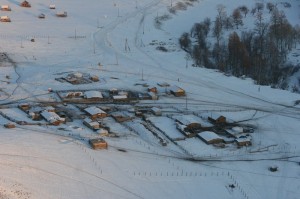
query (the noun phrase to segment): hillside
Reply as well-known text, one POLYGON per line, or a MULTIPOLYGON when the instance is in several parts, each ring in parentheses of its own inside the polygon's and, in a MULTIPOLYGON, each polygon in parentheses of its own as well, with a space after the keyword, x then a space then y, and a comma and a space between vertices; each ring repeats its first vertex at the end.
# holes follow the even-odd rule
MULTIPOLYGON (((180 1, 158 0, 142 0, 104 1, 90 0, 85 2, 70 0, 58 1, 30 0, 31 8, 20 7, 18 1, 2 0, 1 5, 10 5, 11 11, 0 11, 2 16, 9 16, 12 22, 0 22, 0 47, 1 54, 0 93, 0 198, 7 199, 73 198, 200 198, 257 199, 262 198, 278 198, 295 199, 300 194, 299 171, 299 95, 288 91, 257 85, 249 78, 228 77, 218 71, 192 66, 192 60, 185 59, 186 53, 180 47, 178 40, 183 31, 188 31, 195 23, 216 15, 216 6, 225 1, 181 1, 190 3, 186 10, 179 10, 172 14, 172 8, 177 6, 180 1), (88 140, 102 138, 109 144, 107 149, 94 150, 88 140), (226 121, 220 124, 212 119, 216 115, 225 117, 226 121), (67 12, 67 17, 57 17, 56 13, 67 12), (162 24, 157 24, 156 19, 161 16, 162 24), (50 9, 49 4, 55 4, 55 9, 50 9), (37 18, 42 12, 46 18, 37 18), (147 93, 155 87, 156 92, 147 93), (98 108, 102 111, 92 115, 98 108)), ((293 5, 290 12, 285 12, 289 20, 294 26, 299 20, 299 1, 288 1, 293 5)), ((250 7, 258 1, 244 1, 228 0, 225 9, 233 9, 240 4, 250 7)), ((292 61, 299 61, 297 57, 292 61)))

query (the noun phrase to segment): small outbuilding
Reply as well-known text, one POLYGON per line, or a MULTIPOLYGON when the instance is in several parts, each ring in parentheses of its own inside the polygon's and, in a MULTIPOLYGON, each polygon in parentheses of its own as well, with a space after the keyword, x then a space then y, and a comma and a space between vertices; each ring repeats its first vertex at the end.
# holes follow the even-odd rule
POLYGON ((107 143, 104 139, 100 138, 96 138, 98 139, 91 139, 90 138, 89 143, 93 149, 106 149, 108 148, 108 144, 107 143))
POLYGON ((208 116, 207 119, 214 124, 218 125, 222 125, 226 124, 226 118, 225 116, 214 113, 211 113, 206 116, 208 116))
POLYGON ((99 91, 87 91, 84 93, 84 97, 89 100, 102 100, 103 98, 103 96, 101 92, 99 91))
POLYGON ((11 11, 11 7, 10 9, 9 5, 1 5, 1 11, 11 11))
POLYGON ((85 118, 83 122, 84 125, 93 130, 97 130, 100 129, 100 125, 99 122, 91 120, 90 118, 85 118))
POLYGON ((206 131, 202 132, 198 134, 201 140, 202 140, 207 144, 217 144, 222 143, 225 141, 222 138, 215 133, 211 131, 206 131))
POLYGON ((1 16, 0 19, 1 22, 11 22, 11 20, 9 16, 1 16))
POLYGON ((157 93, 158 91, 157 92, 157 87, 150 87, 146 90, 148 90, 148 92, 157 93))
POLYGON ((156 107, 152 107, 151 110, 152 114, 156 116, 161 116, 162 114, 161 109, 156 107))
POLYGON ((236 143, 238 147, 249 146, 251 146, 252 145, 251 138, 250 136, 240 136, 239 138, 235 139, 235 143, 236 143))
POLYGON ((15 128, 16 127, 14 123, 7 123, 3 125, 5 126, 3 127, 8 128, 15 128))
POLYGON ((18 108, 26 112, 27 111, 31 108, 30 104, 26 103, 22 103, 18 105, 18 108))
POLYGON ((45 14, 42 13, 38 15, 38 18, 44 19, 45 18, 45 14))
POLYGON ((54 112, 49 112, 46 110, 45 110, 41 112, 41 116, 48 122, 53 125, 56 125, 57 126, 62 123, 65 123, 65 118, 62 118, 54 112))
POLYGON ((21 7, 25 7, 30 8, 31 6, 31 4, 27 1, 26 0, 24 1, 20 4, 21 7))
POLYGON ((50 5, 49 6, 50 9, 55 9, 57 7, 53 4, 52 4, 50 5))
POLYGON ((124 111, 121 111, 117 112, 111 113, 111 115, 116 121, 120 123, 122 122, 129 121, 133 119, 134 119, 133 115, 132 115, 129 113, 124 111))
POLYGON ((67 17, 67 12, 65 11, 63 12, 57 12, 56 15, 58 17, 67 17))
POLYGON ((173 86, 169 88, 170 93, 177 97, 183 96, 187 95, 185 93, 185 90, 177 86, 173 86))

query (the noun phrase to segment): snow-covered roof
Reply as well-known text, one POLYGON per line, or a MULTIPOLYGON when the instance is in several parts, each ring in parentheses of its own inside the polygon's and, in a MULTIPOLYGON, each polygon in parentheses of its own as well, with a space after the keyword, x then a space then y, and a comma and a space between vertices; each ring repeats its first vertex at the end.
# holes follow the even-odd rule
POLYGON ((114 94, 113 99, 127 99, 127 96, 125 95, 115 95, 114 94))
POLYGON ((180 92, 185 91, 183 89, 175 85, 174 85, 170 87, 169 86, 169 90, 175 92, 180 92))
POLYGON ((45 118, 46 121, 51 122, 60 121, 64 121, 65 119, 60 117, 54 112, 49 112, 45 110, 46 111, 42 111, 41 114, 43 118, 45 118))
POLYGON ((103 98, 103 96, 101 92, 99 91, 87 91, 85 92, 85 96, 87 99, 94 98, 103 98))
POLYGON ((217 139, 223 139, 215 133, 211 131, 205 131, 200 133, 199 132, 199 136, 203 138, 205 140, 209 142, 210 141, 217 139))
POLYGON ((93 115, 99 114, 103 114, 107 113, 102 110, 94 106, 90 107, 89 107, 85 109, 84 109, 88 114, 93 115))
POLYGON ((182 123, 182 124, 187 125, 194 123, 202 124, 201 125, 201 126, 206 127, 212 127, 213 125, 207 121, 203 120, 203 119, 198 117, 194 115, 174 115, 173 118, 177 120, 182 123))

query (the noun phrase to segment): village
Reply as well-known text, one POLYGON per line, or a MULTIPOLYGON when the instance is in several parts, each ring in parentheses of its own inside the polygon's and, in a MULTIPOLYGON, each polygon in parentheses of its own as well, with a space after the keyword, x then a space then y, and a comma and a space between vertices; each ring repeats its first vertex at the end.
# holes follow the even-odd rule
MULTIPOLYGON (((81 128, 85 129, 86 134, 75 135, 69 132, 69 137, 86 140, 92 149, 106 149, 110 146, 106 138, 112 138, 116 139, 132 135, 151 137, 151 142, 154 142, 162 147, 168 148, 170 144, 178 148, 187 155, 197 156, 199 148, 203 147, 224 148, 231 147, 238 148, 252 146, 252 139, 251 135, 254 131, 254 127, 250 125, 240 124, 221 114, 213 112, 209 112, 197 113, 190 110, 179 109, 175 106, 165 105, 159 102, 160 98, 169 98, 174 100, 186 98, 187 94, 184 89, 176 85, 171 85, 166 82, 160 82, 153 86, 143 85, 144 92, 140 92, 116 88, 107 89, 79 90, 53 90, 49 87, 48 91, 56 100, 48 103, 30 102, 23 101, 19 103, 10 105, 0 109, 0 114, 9 121, 3 126, 7 128, 12 128, 26 126, 32 126, 53 127, 60 131, 64 131, 65 127, 73 123, 81 124, 81 128), (200 146, 193 148, 186 148, 187 143, 191 144, 200 146)), ((85 74, 79 72, 75 72, 56 79, 60 84, 69 84, 73 85, 84 84, 90 84, 101 81, 99 77, 95 75, 85 74)))

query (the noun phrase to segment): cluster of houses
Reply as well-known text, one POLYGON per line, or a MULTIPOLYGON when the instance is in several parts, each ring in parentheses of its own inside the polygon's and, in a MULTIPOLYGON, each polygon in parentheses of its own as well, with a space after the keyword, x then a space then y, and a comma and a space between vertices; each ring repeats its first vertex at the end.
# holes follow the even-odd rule
POLYGON ((204 114, 200 117, 193 115, 176 115, 171 117, 176 121, 176 128, 188 138, 197 137, 207 144, 213 144, 220 147, 225 147, 225 144, 235 143, 239 147, 252 145, 251 141, 251 137, 249 134, 249 129, 244 128, 240 126, 236 126, 231 122, 227 121, 226 117, 221 115, 210 113, 212 114, 204 114))
POLYGON ((57 81, 63 82, 67 82, 74 85, 82 84, 86 84, 94 82, 99 82, 99 77, 95 75, 85 74, 87 73, 74 72, 76 73, 70 73, 66 76, 65 77, 55 78, 57 81))
MULTIPOLYGON (((0 22, 11 22, 11 20, 9 16, 5 15, 1 16, 0 17, 0 22)), ((26 0, 24 1, 19 4, 21 8, 22 7, 27 8, 31 8, 31 4, 27 1, 26 0)), ((67 12, 65 11, 60 11, 56 13, 56 16, 59 17, 67 17, 67 12)), ((10 11, 12 10, 10 6, 8 5, 1 5, 1 11, 10 11)), ((38 18, 44 19, 46 14, 42 13, 38 15, 38 18)), ((49 7, 49 9, 56 9, 56 6, 54 4, 50 4, 49 7)))

